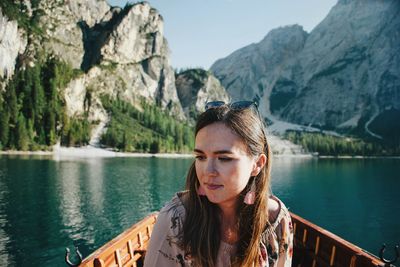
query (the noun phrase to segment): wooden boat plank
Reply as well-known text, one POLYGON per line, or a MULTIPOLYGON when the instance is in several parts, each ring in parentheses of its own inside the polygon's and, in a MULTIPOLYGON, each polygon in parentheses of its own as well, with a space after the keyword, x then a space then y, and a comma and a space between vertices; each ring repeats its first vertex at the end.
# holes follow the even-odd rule
MULTIPOLYGON (((311 223, 295 214, 291 213, 294 231, 294 243, 293 266, 302 267, 372 267, 384 266, 383 262, 379 260, 376 256, 370 254, 358 247, 343 239, 320 227, 311 223)), ((81 263, 80 267, 133 266, 142 266, 144 257, 158 213, 153 213, 118 236, 90 255, 81 263)))
POLYGON ((157 212, 147 216, 142 220, 131 227, 90 255, 80 264, 81 267, 106 266, 125 266, 125 264, 132 266, 130 262, 131 258, 136 258, 135 262, 142 256, 142 252, 146 249, 150 239, 151 231, 156 221, 157 216, 157 212), (131 254, 128 245, 129 240, 131 241, 133 252, 140 250, 140 253, 131 254))
POLYGON ((311 223, 295 214, 291 213, 293 223, 295 226, 295 244, 297 251, 295 249, 295 255, 294 260, 297 261, 294 266, 310 266, 315 258, 321 260, 320 265, 327 260, 321 251, 331 251, 329 258, 331 257, 334 246, 335 254, 333 260, 326 261, 328 266, 349 267, 361 266, 366 267, 373 267, 382 266, 385 264, 377 258, 351 243, 316 225, 311 223), (316 236, 320 236, 320 244, 324 243, 323 247, 319 248, 320 254, 315 256, 316 236), (300 262, 304 260, 304 265, 300 262), (358 265, 359 262, 364 265, 358 265))

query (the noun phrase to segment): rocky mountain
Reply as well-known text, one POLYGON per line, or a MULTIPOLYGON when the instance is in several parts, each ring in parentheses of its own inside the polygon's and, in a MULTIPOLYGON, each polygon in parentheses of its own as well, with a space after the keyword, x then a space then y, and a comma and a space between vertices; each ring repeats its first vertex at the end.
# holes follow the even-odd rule
POLYGON ((185 113, 188 118, 194 117, 192 113, 199 113, 204 111, 204 104, 209 101, 217 100, 221 100, 228 103, 230 98, 224 87, 220 84, 219 80, 214 77, 210 72, 200 69, 188 69, 190 70, 183 71, 176 75, 176 86, 179 99, 185 113))
POLYGON ((145 1, 122 9, 110 7, 105 0, 92 0, 86 1, 76 0, 60 1, 41 0, 35 10, 41 11, 38 24, 41 34, 35 34, 23 33, 29 40, 27 47, 24 51, 24 41, 17 32, 16 22, 9 22, 2 17, 1 23, 6 25, 0 34, 2 38, 0 54, 8 55, 2 61, 2 76, 12 76, 17 57, 24 57, 24 65, 34 65, 39 55, 45 53, 62 59, 76 69, 80 69, 86 72, 70 82, 67 88, 63 88, 69 116, 81 114, 84 112, 84 96, 90 91, 92 102, 89 119, 93 121, 105 119, 105 112, 101 105, 99 97, 103 93, 123 99, 133 104, 138 103, 139 99, 146 99, 150 102, 157 103, 164 108, 168 107, 174 115, 183 118, 183 112, 176 92, 174 72, 169 63, 169 51, 167 42, 163 35, 163 20, 160 14, 145 1))
POLYGON ((234 99, 255 99, 259 101, 262 114, 272 120, 276 119, 298 124, 365 136, 388 139, 399 139, 400 133, 400 2, 396 0, 377 1, 373 0, 340 0, 331 10, 325 19, 308 34, 298 25, 284 27, 273 30, 260 42, 240 49, 223 59, 219 60, 212 65, 211 70, 234 99))
POLYGON ((16 21, 10 21, 2 12, 0 8, 0 93, 4 88, 5 84, 8 79, 11 78, 14 73, 15 67, 15 61, 18 55, 23 53, 25 49, 27 44, 27 39, 23 36, 23 32, 18 29, 18 25, 16 21))
POLYGON ((273 78, 279 75, 283 68, 290 63, 294 56, 298 54, 303 48, 306 39, 308 35, 301 26, 295 25, 280 28, 273 30, 258 44, 252 44, 236 51, 229 56, 216 62, 212 65, 211 70, 222 83, 234 100, 259 98, 264 94, 265 88, 271 87, 273 78))
POLYGON ((193 140, 190 122, 191 111, 197 112, 207 99, 228 99, 226 91, 212 74, 203 70, 189 70, 178 75, 176 84, 175 73, 169 63, 169 48, 163 33, 163 17, 146 2, 128 4, 123 8, 109 6, 105 0, 22 0, 17 3, 11 0, 0 1, 0 150, 36 150, 47 149, 57 143, 66 146, 81 146, 87 144, 110 147, 119 150, 137 152, 186 152, 192 150, 193 140))

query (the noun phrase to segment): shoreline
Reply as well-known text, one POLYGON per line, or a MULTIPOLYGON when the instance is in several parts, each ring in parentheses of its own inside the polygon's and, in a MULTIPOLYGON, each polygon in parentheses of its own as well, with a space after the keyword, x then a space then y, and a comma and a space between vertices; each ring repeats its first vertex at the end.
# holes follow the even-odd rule
POLYGON ((89 145, 84 147, 64 147, 54 146, 53 150, 45 151, 42 150, 38 151, 24 151, 14 150, 0 151, 0 155, 30 156, 52 156, 56 159, 71 158, 103 158, 126 157, 135 157, 148 158, 152 157, 159 158, 189 158, 194 156, 192 154, 176 153, 147 153, 125 152, 120 152, 94 147, 89 145))
POLYGON ((341 159, 400 159, 400 156, 361 156, 357 155, 353 156, 332 156, 325 155, 321 156, 316 156, 317 158, 326 159, 334 158, 341 159))
MULTIPOLYGON (((126 152, 119 152, 95 147, 88 145, 90 146, 75 148, 77 147, 63 147, 55 146, 52 151, 24 151, 14 150, 0 151, 0 155, 32 156, 52 156, 57 159, 66 158, 101 158, 124 157, 133 157, 148 158, 152 157, 157 158, 193 158, 193 154, 181 153, 148 153, 126 152)), ((312 153, 307 154, 273 154, 273 158, 305 158, 314 159, 312 158, 321 159, 400 159, 400 156, 361 156, 357 155, 351 156, 340 156, 316 155, 312 153)))

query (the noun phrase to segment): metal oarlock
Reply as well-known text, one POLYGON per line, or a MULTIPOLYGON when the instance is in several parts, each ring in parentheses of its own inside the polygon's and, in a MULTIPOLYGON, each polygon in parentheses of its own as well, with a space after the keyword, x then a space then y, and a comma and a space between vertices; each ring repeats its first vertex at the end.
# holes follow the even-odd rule
POLYGON ((386 248, 386 246, 387 245, 383 244, 381 250, 380 248, 379 256, 381 260, 385 263, 384 267, 394 267, 393 263, 394 264, 397 261, 400 256, 399 247, 397 244, 394 249, 395 249, 395 254, 396 254, 394 259, 392 260, 388 260, 383 257, 384 252, 386 248))
POLYGON ((82 255, 79 250, 78 247, 75 247, 75 250, 77 255, 79 259, 78 263, 75 263, 75 264, 71 262, 69 258, 70 252, 69 248, 66 248, 65 261, 66 262, 68 266, 72 267, 76 267, 80 265, 82 261, 82 255))

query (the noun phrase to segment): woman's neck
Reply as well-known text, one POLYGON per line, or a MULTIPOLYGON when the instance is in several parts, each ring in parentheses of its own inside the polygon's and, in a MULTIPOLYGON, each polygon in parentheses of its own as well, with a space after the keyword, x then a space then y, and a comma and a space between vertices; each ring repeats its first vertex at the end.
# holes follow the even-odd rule
POLYGON ((238 240, 238 227, 237 222, 238 220, 236 212, 236 203, 232 203, 234 204, 219 205, 219 206, 221 210, 221 232, 222 240, 227 243, 231 244, 235 244, 238 240))
POLYGON ((222 204, 222 203, 218 205, 221 211, 221 217, 222 221, 229 222, 236 222, 237 220, 237 203, 235 202, 228 202, 222 204))

